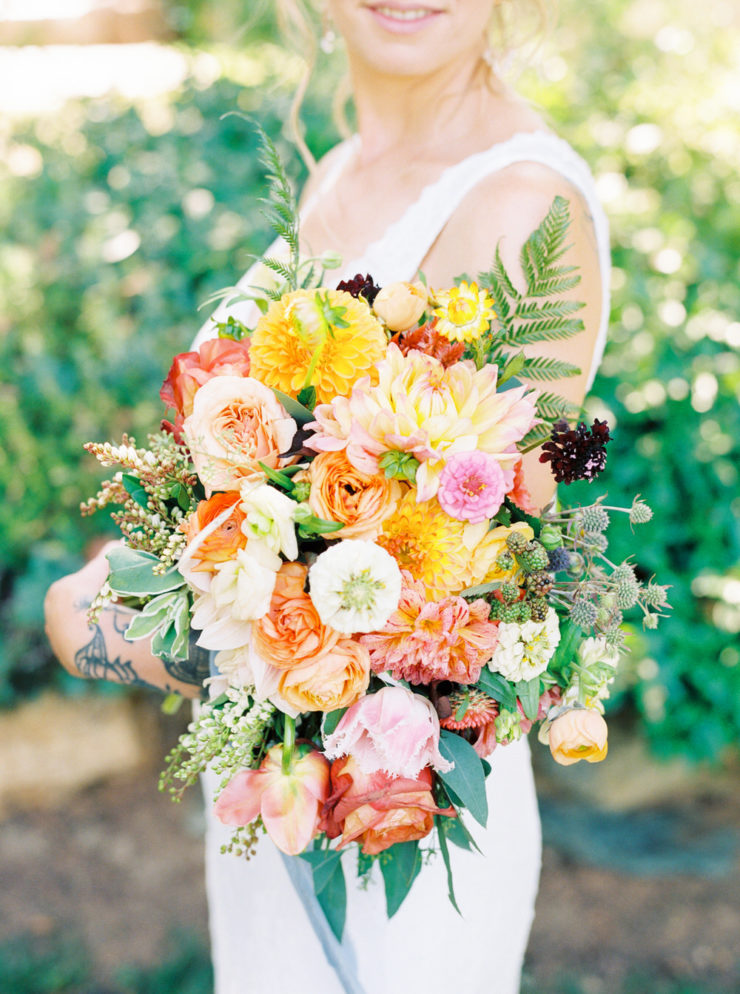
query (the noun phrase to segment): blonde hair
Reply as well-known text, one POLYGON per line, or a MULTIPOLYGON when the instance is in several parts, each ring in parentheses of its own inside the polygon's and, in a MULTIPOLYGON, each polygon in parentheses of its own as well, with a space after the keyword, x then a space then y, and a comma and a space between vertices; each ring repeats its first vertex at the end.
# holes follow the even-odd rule
MULTIPOLYGON (((528 64, 553 25, 556 0, 501 0, 494 6, 488 31, 489 49, 494 54, 497 70, 507 75, 516 75, 528 64), (517 57, 515 67, 513 56, 517 57)), ((319 36, 326 26, 322 24, 322 12, 312 0, 275 0, 279 28, 286 42, 304 57, 306 67, 295 93, 289 117, 291 135, 310 171, 315 168, 316 162, 302 135, 300 112, 316 63, 319 51, 319 36)), ((351 94, 349 80, 346 76, 334 91, 332 115, 339 132, 346 137, 351 133, 346 114, 347 103, 351 94)))

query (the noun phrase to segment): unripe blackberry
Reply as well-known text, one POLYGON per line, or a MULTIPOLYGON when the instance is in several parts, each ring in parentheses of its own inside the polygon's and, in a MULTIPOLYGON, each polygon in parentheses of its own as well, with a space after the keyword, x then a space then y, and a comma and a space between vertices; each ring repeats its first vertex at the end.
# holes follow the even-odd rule
POLYGON ((526 586, 528 591, 532 596, 540 598, 546 596, 551 590, 554 584, 554 576, 545 570, 538 570, 529 574, 526 578, 526 586))
POLYGON ((515 603, 519 598, 520 591, 518 586, 514 583, 504 583, 500 589, 501 594, 505 603, 515 603))
POLYGON ((640 589, 637 582, 633 577, 632 581, 623 581, 616 586, 615 590, 617 606, 622 610, 626 610, 635 606, 638 600, 640 589))
POLYGON ((570 576, 576 579, 581 576, 584 570, 585 564, 584 557, 579 553, 573 552, 569 554, 569 564, 567 568, 567 571, 570 576))
POLYGON ((503 604, 501 611, 501 621, 505 623, 516 623, 519 619, 519 613, 518 604, 503 604))
POLYGON ((530 602, 526 600, 521 600, 517 605, 519 614, 518 617, 518 621, 523 624, 530 620, 532 615, 530 602))
POLYGON ((587 533, 597 533, 602 532, 608 527, 610 519, 607 511, 599 505, 593 505, 582 509, 580 519, 583 530, 587 533))
POLYGON ((527 538, 519 531, 512 531, 507 535, 506 542, 506 546, 511 553, 517 554, 523 551, 527 545, 527 538))
POLYGON ((501 613, 503 606, 502 602, 497 599, 493 599, 490 603, 489 619, 493 621, 501 621, 501 613))
POLYGON ((523 568, 528 572, 546 569, 549 564, 549 559, 546 551, 539 542, 532 541, 527 543, 525 547, 521 552, 517 552, 517 559, 523 568))
POLYGON ((636 496, 630 509, 629 518, 631 524, 641 524, 650 521, 653 516, 653 513, 649 505, 636 496))
POLYGON ((512 571, 516 565, 513 557, 509 551, 505 550, 499 554, 495 562, 496 567, 499 571, 507 573, 512 571))
POLYGON ((552 524, 545 524, 541 529, 538 539, 541 545, 548 551, 558 548, 562 545, 562 533, 560 528, 552 524))
POLYGON ((658 584, 649 583, 647 587, 643 588, 642 593, 642 599, 646 606, 654 608, 659 608, 664 607, 667 603, 667 588, 658 584))
POLYGON ((531 620, 540 623, 545 621, 549 611, 549 607, 547 601, 543 598, 534 598, 529 601, 529 603, 531 614, 531 620))
POLYGON ((569 552, 561 546, 548 552, 548 567, 551 572, 555 573, 567 570, 570 566, 571 556, 569 552))
POLYGON ((570 618, 577 626, 584 630, 592 628, 597 616, 597 610, 595 606, 591 601, 584 599, 579 599, 574 602, 570 611, 570 618))

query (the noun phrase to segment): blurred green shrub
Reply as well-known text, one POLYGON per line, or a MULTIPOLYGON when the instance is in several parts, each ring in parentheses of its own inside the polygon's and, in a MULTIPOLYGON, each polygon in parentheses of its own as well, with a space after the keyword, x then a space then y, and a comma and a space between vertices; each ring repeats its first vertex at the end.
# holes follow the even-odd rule
MULTIPOLYGON (((617 430, 607 473, 592 489, 609 489, 609 503, 628 502, 637 490, 655 507, 656 519, 635 536, 615 528, 614 559, 639 548, 639 570, 672 585, 673 616, 659 631, 642 636, 625 692, 634 701, 657 750, 714 759, 739 738, 740 654, 733 639, 740 627, 740 583, 737 478, 739 421, 740 260, 740 129, 732 109, 733 48, 740 36, 732 4, 719 0, 707 14, 683 0, 610 0, 593 8, 563 0, 563 28, 548 45, 540 75, 526 77, 524 88, 592 165, 613 224, 614 306, 610 345, 590 405, 591 414, 606 415, 617 430)), ((205 78, 196 65, 189 81, 170 97, 132 106, 109 100, 69 104, 61 114, 12 128, 8 162, 35 176, 31 182, 0 165, 0 222, 8 234, 0 253, 0 295, 12 302, 0 324, 0 368, 14 373, 0 382, 0 541, 5 553, 0 580, 0 703, 8 703, 47 674, 48 659, 40 632, 41 602, 46 583, 78 560, 85 542, 103 528, 103 520, 81 521, 76 508, 101 477, 80 447, 85 440, 146 433, 161 417, 156 393, 173 354, 187 346, 198 324, 197 307, 212 290, 234 281, 270 237, 256 205, 264 190, 251 129, 237 117, 219 118, 230 109, 256 114, 273 137, 281 133, 297 71, 293 60, 268 44, 256 43, 244 51, 220 52, 221 78, 205 78)), ((336 139, 327 111, 333 80, 319 73, 303 112, 310 144, 319 155, 336 139)), ((190 0, 191 36, 201 38, 208 26, 194 15, 208 7, 190 0)), ((283 139, 281 148, 299 181, 301 164, 283 139)))

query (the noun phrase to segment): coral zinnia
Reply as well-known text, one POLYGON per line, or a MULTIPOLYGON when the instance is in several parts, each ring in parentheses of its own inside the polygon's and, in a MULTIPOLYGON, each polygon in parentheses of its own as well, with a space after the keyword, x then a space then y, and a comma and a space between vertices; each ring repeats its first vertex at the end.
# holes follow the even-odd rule
POLYGON ((299 290, 287 294, 271 304, 266 314, 259 320, 250 342, 251 375, 269 386, 294 396, 305 386, 314 385, 318 402, 328 402, 338 395, 346 395, 357 380, 366 374, 385 353, 386 342, 384 330, 365 301, 354 297, 349 292, 333 290, 299 290))
POLYGON ((488 620, 489 605, 481 599, 469 604, 460 596, 450 596, 433 602, 427 599, 423 582, 413 580, 409 572, 404 572, 404 584, 398 607, 382 630, 363 636, 360 640, 370 651, 371 666, 376 673, 388 671, 397 679, 416 684, 445 680, 466 684, 476 682, 483 666, 492 656, 498 640, 497 625, 488 620))
POLYGON ((382 531, 376 541, 393 556, 402 570, 408 570, 414 579, 421 580, 430 596, 441 596, 465 588, 469 567, 469 554, 463 542, 464 523, 453 519, 443 511, 436 500, 418 503, 413 490, 405 494, 394 513, 384 521, 382 531))

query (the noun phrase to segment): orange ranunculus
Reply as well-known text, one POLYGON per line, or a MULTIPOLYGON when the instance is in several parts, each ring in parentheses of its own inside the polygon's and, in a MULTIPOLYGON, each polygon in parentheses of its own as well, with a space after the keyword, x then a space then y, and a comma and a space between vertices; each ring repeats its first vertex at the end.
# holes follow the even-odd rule
POLYGON ((311 509, 318 517, 342 523, 344 527, 339 536, 343 539, 375 539, 385 518, 393 512, 403 493, 401 485, 397 480, 387 479, 384 474, 371 475, 358 471, 349 461, 344 450, 320 453, 311 464, 308 476, 311 486, 308 502, 311 509))
POLYGON ((286 670, 317 660, 333 649, 341 638, 340 633, 324 625, 321 621, 311 598, 304 590, 307 567, 299 562, 287 562, 282 564, 278 573, 269 612, 252 625, 253 645, 262 657, 272 665, 281 670, 286 670))
POLYGON ((193 563, 191 570, 198 572, 215 572, 218 564, 234 559, 236 551, 245 547, 248 540, 240 528, 246 516, 240 506, 240 495, 234 491, 227 493, 217 493, 207 500, 201 501, 193 513, 181 527, 190 543, 223 512, 232 507, 232 514, 217 528, 200 543, 192 558, 193 563))
POLYGON ((399 282, 388 284, 382 288, 376 296, 373 305, 373 310, 392 332, 399 332, 410 328, 416 324, 422 316, 428 304, 428 291, 422 282, 415 283, 399 282))
POLYGON ((196 392, 192 413, 184 420, 183 431, 197 473, 209 496, 215 490, 238 490, 242 480, 262 474, 260 462, 275 470, 287 461, 283 456, 289 449, 296 432, 296 423, 287 413, 271 389, 254 378, 225 375, 213 377, 196 392))
POLYGON ((396 843, 420 839, 431 833, 434 815, 454 816, 454 808, 441 809, 436 806, 432 794, 432 772, 430 767, 424 767, 415 779, 394 777, 383 771, 367 774, 363 773, 352 755, 334 761, 331 768, 332 793, 324 807, 321 827, 332 839, 341 834, 340 847, 352 841, 360 843, 364 854, 373 855, 383 851, 396 843))
POLYGON ((316 711, 330 711, 350 706, 366 691, 369 683, 370 667, 369 652, 364 646, 350 638, 341 638, 322 655, 311 659, 283 673, 279 685, 279 691, 286 701, 301 712, 316 711))
POLYGON ((584 708, 575 708, 565 712, 555 719, 549 729, 549 745, 553 757, 560 765, 571 765, 583 759, 591 763, 598 762, 606 757, 608 749, 608 731, 606 722, 598 711, 584 708))
POLYGON ((172 365, 160 391, 160 398, 170 407, 174 408, 181 419, 192 414, 194 396, 198 389, 214 375, 248 375, 250 366, 248 341, 238 341, 228 338, 214 338, 203 343, 198 352, 181 353, 174 358, 172 365))
POLYGON ((261 814, 266 829, 276 846, 288 855, 296 855, 303 851, 317 832, 320 813, 329 793, 329 763, 317 750, 305 751, 305 747, 299 746, 294 755, 289 772, 284 774, 282 767, 282 745, 278 744, 269 749, 258 770, 246 770, 236 774, 218 797, 214 810, 218 818, 227 825, 245 826, 261 814))

